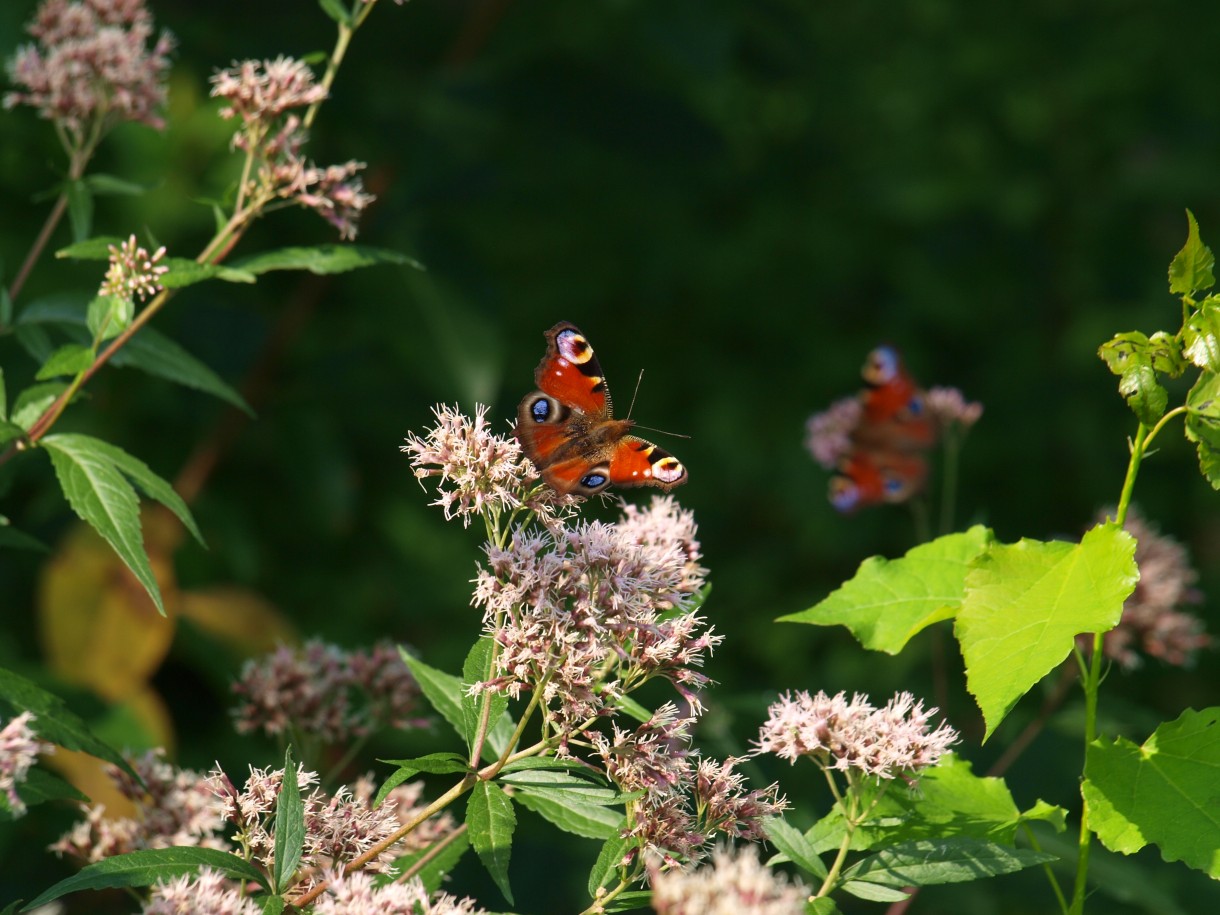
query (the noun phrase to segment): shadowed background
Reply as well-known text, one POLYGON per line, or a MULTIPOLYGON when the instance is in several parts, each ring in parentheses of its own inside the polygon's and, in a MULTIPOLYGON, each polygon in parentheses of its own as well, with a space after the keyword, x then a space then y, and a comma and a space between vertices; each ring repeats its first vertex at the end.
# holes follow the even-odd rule
MULTIPOLYGON (((114 440, 171 480, 188 468, 200 488, 192 506, 211 549, 185 544, 172 557, 183 590, 231 586, 269 601, 299 632, 357 646, 383 637, 413 644, 432 664, 455 671, 479 626, 468 597, 481 542, 477 531, 444 522, 397 449, 407 431, 423 432, 433 403, 488 404, 497 428, 507 428, 556 320, 575 321, 594 344, 622 412, 643 369, 634 417, 689 440, 648 433, 690 468, 680 502, 695 511, 714 590, 704 609, 726 639, 707 670, 720 684, 698 740, 714 756, 743 752, 777 691, 867 689, 880 702, 898 688, 931 697, 932 638, 921 636, 900 657, 868 656, 843 632, 771 623, 822 598, 871 554, 899 555, 915 543, 910 514, 894 507, 839 518, 825 500, 826 476, 802 447, 806 416, 855 391, 864 354, 883 339, 899 346, 921 382, 956 386, 986 409, 964 449, 957 526, 983 521, 1001 538, 1075 536, 1118 497, 1135 422, 1095 350, 1116 331, 1177 329, 1181 307, 1166 291, 1166 265, 1186 237, 1185 207, 1197 213, 1205 241, 1220 245, 1218 59, 1187 54, 1187 37, 1220 31, 1220 5, 1105 2, 974 5, 926 0, 855 4, 510 0, 415 0, 400 9, 386 2, 360 34, 315 127, 310 153, 321 163, 360 158, 378 200, 361 226, 360 242, 414 255, 427 272, 381 267, 333 278, 270 274, 253 287, 206 283, 177 296, 155 324, 249 395, 258 420, 235 424, 223 403, 123 369, 105 372, 61 426, 114 440)), ((154 186, 147 196, 99 199, 96 233, 149 232, 176 255, 194 256, 212 232, 206 199, 235 177, 206 78, 236 59, 329 51, 331 23, 308 3, 153 2, 157 22, 179 36, 166 133, 126 125, 105 144, 94 169, 154 186)), ((274 748, 230 734, 226 680, 240 667, 240 654, 185 625, 152 680, 174 723, 178 757, 188 766, 273 764, 274 748)), ((1199 476, 1192 451, 1174 429, 1142 471, 1135 498, 1146 514, 1193 552, 1215 632, 1220 500, 1199 476)), ((0 254, 9 277, 41 224, 62 157, 47 125, 23 109, 0 114, 0 254)), ((1158 721, 1217 701, 1213 653, 1189 673, 1153 664, 1105 683, 1105 729, 1142 740, 1158 721)), ((525 813, 512 867, 520 911, 576 911, 596 843, 561 841, 525 813)), ((0 556, 1 658, 28 673, 38 662, 39 581, 51 559, 10 551, 0 556)), ((45 461, 35 456, 0 469, 4 514, 58 550, 72 521, 45 461)), ((1079 755, 1070 708, 1062 734, 1053 727, 1009 778, 1019 802, 1074 803, 1079 755)), ((1034 875, 927 893, 914 911, 1045 912, 1050 893, 1034 875)), ((949 650, 949 717, 969 735, 961 750, 981 772, 1038 707, 1033 695, 986 748, 949 650)), ((237 252, 333 241, 331 229, 309 213, 271 215, 237 252)), ((12 894, 38 891, 69 869, 36 852, 50 837, 8 829, 7 859, 29 861, 12 894)), ((1147 882, 1188 901, 1160 911, 1207 911, 1210 883, 1151 854, 1147 882)), ((17 307, 54 292, 96 285, 97 268, 46 260, 36 270, 17 307)), ((784 785, 809 818, 821 803, 802 768, 757 772, 784 785)), ((0 5, 0 51, 10 56, 34 3, 0 5)), ((10 335, 0 340, 10 393, 35 370, 10 335)), ((383 755, 449 747, 443 731, 387 742, 383 755)), ((493 889, 478 884, 484 906, 502 907, 493 889)))

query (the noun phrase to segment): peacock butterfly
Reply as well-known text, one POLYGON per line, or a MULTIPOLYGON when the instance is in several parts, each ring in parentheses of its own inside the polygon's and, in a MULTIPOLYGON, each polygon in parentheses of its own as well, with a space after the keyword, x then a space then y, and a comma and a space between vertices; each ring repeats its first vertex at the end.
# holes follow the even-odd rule
POLYGON ((926 480, 928 468, 922 453, 936 444, 938 428, 927 409, 924 393, 905 367, 898 351, 893 346, 881 345, 869 353, 862 371, 866 387, 860 396, 860 418, 850 435, 852 447, 839 463, 837 475, 830 480, 829 499, 839 512, 849 513, 869 505, 903 502, 920 491, 926 480))
POLYGON ((572 323, 560 322, 546 332, 547 351, 535 372, 537 390, 527 395, 519 404, 516 434, 527 457, 536 465, 544 481, 559 494, 593 495, 611 486, 656 486, 666 491, 685 482, 688 475, 683 463, 656 445, 629 433, 635 423, 630 419, 612 419, 611 400, 600 364, 587 338, 572 323))

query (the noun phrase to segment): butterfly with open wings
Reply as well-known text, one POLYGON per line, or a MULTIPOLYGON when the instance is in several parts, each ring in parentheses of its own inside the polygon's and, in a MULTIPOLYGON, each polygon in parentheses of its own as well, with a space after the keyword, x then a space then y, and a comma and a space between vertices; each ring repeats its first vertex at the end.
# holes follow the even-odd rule
POLYGON ((535 372, 536 390, 520 401, 516 433, 526 456, 537 466, 543 480, 558 493, 590 496, 611 486, 654 486, 667 491, 687 481, 688 475, 683 463, 656 445, 631 434, 633 420, 613 418, 610 396, 599 361, 586 337, 572 323, 560 322, 546 332, 547 351, 535 372))

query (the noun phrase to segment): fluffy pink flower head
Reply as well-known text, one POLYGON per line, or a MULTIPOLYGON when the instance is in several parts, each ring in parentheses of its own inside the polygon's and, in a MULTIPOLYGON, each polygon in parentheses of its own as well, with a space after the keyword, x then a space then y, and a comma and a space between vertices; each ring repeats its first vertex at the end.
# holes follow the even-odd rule
POLYGON ((220 872, 204 866, 197 873, 184 875, 155 884, 149 899, 142 910, 142 915, 182 915, 187 912, 193 915, 261 915, 263 907, 252 898, 248 897, 237 884, 227 878, 220 872))
POLYGON ((506 547, 487 546, 487 562, 477 577, 473 603, 483 609, 486 629, 501 646, 498 662, 500 677, 483 686, 518 696, 523 689, 543 689, 544 713, 562 729, 604 712, 613 697, 657 676, 668 679, 691 704, 698 706, 697 693, 708 681, 698 669, 720 639, 693 608, 704 580, 692 518, 669 497, 657 497, 647 510, 631 510, 619 524, 588 522, 533 531, 517 529, 506 547))
POLYGON ((969 429, 982 417, 983 406, 980 402, 966 401, 960 389, 949 387, 933 387, 926 392, 925 404, 930 416, 943 430, 955 424, 965 429, 969 429))
POLYGON ((335 874, 328 882, 326 894, 319 899, 312 908, 313 915, 486 915, 486 911, 469 898, 459 899, 447 893, 430 894, 417 878, 401 883, 394 882, 377 885, 369 874, 358 871, 347 875, 335 874))
POLYGON ((442 508, 447 519, 458 517, 466 527, 473 518, 525 509, 532 512, 544 523, 555 523, 574 512, 575 499, 557 495, 548 487, 540 485, 531 463, 525 458, 515 437, 492 433, 486 419, 487 406, 477 405, 473 418, 465 416, 456 406, 438 405, 433 408, 437 423, 421 437, 411 433, 400 450, 409 455, 415 475, 419 480, 435 479, 438 496, 433 504, 442 508))
POLYGON ((862 414, 862 405, 858 396, 839 399, 826 410, 810 416, 806 423, 806 446, 816 462, 826 469, 834 469, 853 447, 851 435, 859 424, 862 414))
POLYGON ((418 713, 420 690, 394 646, 378 645, 371 652, 351 651, 313 639, 301 648, 282 647, 262 658, 247 661, 233 691, 243 699, 235 712, 237 730, 242 733, 260 730, 271 736, 296 733, 330 744, 341 744, 384 727, 422 727, 427 720, 418 713))
POLYGON ((270 124, 292 109, 307 107, 327 98, 327 90, 316 83, 311 69, 304 62, 282 55, 274 60, 246 60, 216 72, 211 79, 212 85, 211 95, 224 100, 227 104, 219 112, 224 119, 239 118, 246 125, 257 123, 270 124))
POLYGON ((25 781, 29 770, 36 761, 39 755, 53 752, 53 745, 39 740, 31 725, 35 718, 30 712, 23 712, 12 719, 0 729, 0 792, 6 797, 10 814, 15 818, 24 814, 26 807, 16 789, 17 785, 25 781))
POLYGON ((820 692, 814 696, 802 691, 782 696, 769 709, 768 720, 761 726, 757 752, 772 753, 791 762, 803 756, 808 756, 824 768, 858 772, 884 779, 905 776, 935 764, 958 738, 956 731, 943 723, 934 730, 929 730, 929 719, 936 709, 927 710, 908 693, 897 694, 884 708, 877 709, 858 693, 849 702, 842 691, 832 697, 820 692))
POLYGON ((790 883, 786 875, 763 866, 756 846, 745 846, 738 849, 720 847, 713 852, 711 862, 701 867, 685 870, 654 871, 652 875, 652 906, 659 915, 802 915, 811 891, 798 879, 790 883))
POLYGON ((127 852, 176 846, 193 846, 227 850, 231 848, 223 835, 224 821, 222 808, 202 773, 176 767, 164 759, 164 751, 156 750, 130 761, 143 786, 117 767, 107 767, 107 775, 123 795, 135 804, 136 816, 129 818, 107 817, 104 806, 92 805, 86 808, 86 816, 50 847, 59 855, 66 854, 90 863, 127 852))
POLYGON ((118 246, 113 245, 107 246, 110 253, 108 270, 99 291, 99 295, 111 295, 130 300, 143 300, 151 297, 161 291, 160 278, 169 268, 159 263, 166 251, 164 245, 151 255, 142 247, 138 245, 135 235, 132 235, 118 246))
POLYGON ((81 149, 121 121, 137 121, 160 129, 164 125, 159 113, 166 99, 165 80, 174 39, 165 31, 155 40, 151 14, 141 0, 43 0, 27 30, 36 41, 19 48, 7 66, 11 81, 20 88, 4 96, 4 106, 29 105, 60 128, 70 151, 81 149))

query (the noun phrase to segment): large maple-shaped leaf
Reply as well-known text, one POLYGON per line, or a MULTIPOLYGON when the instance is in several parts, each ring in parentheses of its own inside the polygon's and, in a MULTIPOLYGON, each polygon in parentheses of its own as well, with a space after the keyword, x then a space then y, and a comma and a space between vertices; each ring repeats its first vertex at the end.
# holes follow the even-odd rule
POLYGON ((966 580, 966 592, 954 626, 967 668, 967 687, 975 697, 986 721, 986 739, 1020 698, 1068 655, 1078 634, 1109 631, 1120 619, 1124 602, 1139 579, 1134 557, 1135 540, 1113 524, 1102 524, 1088 531, 1080 543, 1023 540, 1013 545, 995 545, 978 557, 966 580))
POLYGON ((976 526, 965 532, 947 535, 912 549, 900 559, 890 560, 876 556, 863 561, 855 576, 821 602, 805 611, 781 617, 779 621, 846 626, 865 648, 897 654, 914 635, 931 624, 953 616, 962 600, 966 577, 971 561, 983 551, 991 540, 991 532, 983 526, 976 526))
POLYGON ((1109 850, 1131 855, 1149 843, 1157 845, 1166 861, 1180 861, 1220 879, 1220 707, 1201 711, 1187 710, 1175 721, 1163 724, 1141 747, 1121 737, 1111 743, 1103 739, 1094 742, 1088 749, 1083 793, 1089 825, 1109 850))

